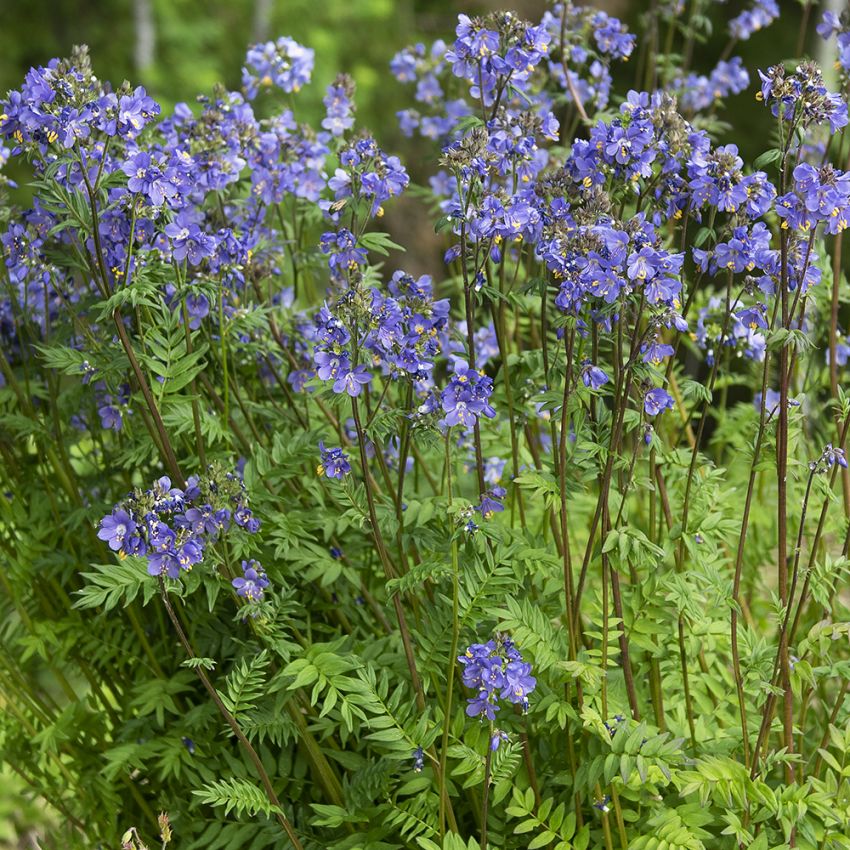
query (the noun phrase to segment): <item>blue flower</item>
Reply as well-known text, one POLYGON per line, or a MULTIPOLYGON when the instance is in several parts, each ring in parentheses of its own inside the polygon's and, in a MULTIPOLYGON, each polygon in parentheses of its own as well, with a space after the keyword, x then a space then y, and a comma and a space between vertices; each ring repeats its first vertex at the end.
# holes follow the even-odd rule
POLYGON ((344 392, 353 397, 359 396, 364 386, 371 382, 372 377, 364 365, 360 364, 338 375, 334 383, 333 388, 334 392, 339 394, 344 392))
POLYGON ((674 405, 674 400, 663 388, 655 388, 648 391, 644 398, 644 410, 648 416, 653 416, 658 415, 666 409, 672 409, 674 405))
POLYGON ((263 599, 264 591, 270 583, 262 567, 258 561, 252 560, 243 560, 241 564, 243 575, 232 579, 232 585, 238 595, 250 602, 258 602, 263 599))
POLYGON ((489 744, 490 750, 495 752, 499 747, 502 742, 509 742, 509 734, 503 730, 495 729, 491 735, 489 744))
POLYGON ((169 177, 147 151, 140 150, 125 161, 122 166, 122 170, 128 178, 128 189, 132 192, 144 195, 152 206, 159 207, 169 198, 177 196, 177 188, 169 177))
POLYGON ((656 339, 649 343, 645 344, 641 347, 642 358, 643 362, 655 365, 659 365, 664 358, 671 356, 675 353, 674 347, 665 343, 661 343, 656 339))
POLYGON ((505 667, 505 684, 501 693, 501 698, 522 706, 523 710, 528 710, 528 700, 527 695, 536 688, 536 678, 531 675, 531 664, 519 661, 510 661, 505 667))
POLYGON ((413 764, 412 768, 414 772, 419 773, 421 772, 424 766, 424 753, 423 748, 420 746, 414 750, 413 757, 413 764))
POLYGON ((98 414, 100 418, 102 428, 120 431, 123 426, 123 420, 121 412, 118 408, 110 404, 106 404, 98 408, 98 414))
POLYGON ((267 89, 275 86, 286 92, 296 92, 310 81, 314 63, 314 51, 299 44, 289 37, 281 37, 276 40, 254 45, 248 50, 242 72, 242 80, 248 100, 254 99, 261 88, 267 89))
POLYGON ((134 138, 139 135, 146 124, 159 114, 160 107, 146 92, 145 87, 139 86, 129 95, 122 95, 118 101, 117 114, 117 129, 129 138, 134 138))
POLYGON ((328 262, 331 270, 350 270, 366 262, 367 253, 364 249, 356 247, 356 240, 352 232, 346 228, 340 228, 337 232, 330 231, 322 234, 320 240, 320 248, 323 253, 329 255, 328 262))
POLYGON ((232 519, 249 533, 259 530, 259 521, 253 518, 246 504, 244 485, 238 475, 231 473, 222 474, 213 467, 210 477, 202 480, 193 475, 188 481, 184 490, 174 487, 167 476, 160 477, 147 491, 135 491, 102 520, 98 536, 122 557, 128 555, 147 556, 149 574, 175 579, 202 561, 206 545, 217 540, 230 529, 232 519))
POLYGON ((203 259, 212 255, 215 249, 215 239, 203 231, 197 222, 195 213, 187 211, 180 211, 174 221, 165 226, 165 233, 171 241, 173 258, 179 262, 187 258, 190 265, 197 266, 203 259))
POLYGON ((500 634, 496 640, 491 640, 484 644, 471 644, 463 655, 458 657, 458 661, 463 665, 462 680, 465 686, 476 691, 476 695, 468 700, 466 712, 469 717, 483 716, 492 721, 499 709, 499 699, 521 705, 525 711, 528 706, 528 695, 536 688, 536 679, 531 675, 531 665, 522 661, 522 657, 510 638, 500 634))
POLYGON ((102 519, 98 533, 98 538, 108 542, 109 548, 115 551, 121 551, 126 539, 132 535, 136 528, 136 524, 127 512, 122 509, 117 509, 102 519))
POLYGON ((481 415, 491 418, 495 417, 495 411, 488 402, 493 389, 492 378, 470 368, 466 362, 458 360, 455 364, 454 372, 447 387, 441 393, 441 403, 446 416, 444 421, 447 426, 461 425, 465 427, 472 427, 481 415))
POLYGON ((780 16, 780 11, 776 0, 755 0, 751 9, 744 10, 729 22, 729 34, 738 41, 749 39, 752 34, 764 28, 780 16))
POLYGON ((326 116, 322 121, 322 127, 329 131, 333 136, 339 136, 352 127, 354 123, 352 97, 354 93, 354 83, 348 75, 339 75, 332 85, 328 87, 326 97, 322 100, 327 110, 326 116))
POLYGON ((487 491, 482 495, 480 504, 475 508, 482 516, 485 520, 492 518, 493 514, 504 511, 504 507, 502 502, 506 494, 505 488, 498 486, 494 486, 487 491))
POLYGON ((504 459, 495 456, 486 458, 484 468, 484 482, 495 486, 501 479, 506 463, 504 459))
POLYGON ((341 448, 334 448, 326 449, 323 442, 319 441, 320 457, 320 462, 317 468, 317 475, 324 475, 328 478, 342 479, 351 472, 351 466, 347 455, 343 452, 341 448))
POLYGON ((602 369, 596 366, 588 359, 582 361, 581 377, 585 386, 597 391, 604 385, 609 382, 609 377, 602 369))

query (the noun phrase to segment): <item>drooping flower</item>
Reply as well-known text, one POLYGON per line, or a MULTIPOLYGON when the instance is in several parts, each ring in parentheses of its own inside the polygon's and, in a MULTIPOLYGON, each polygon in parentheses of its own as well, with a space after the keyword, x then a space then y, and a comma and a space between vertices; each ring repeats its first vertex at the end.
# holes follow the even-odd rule
POLYGON ((585 386, 594 390, 598 390, 604 385, 609 382, 609 377, 602 369, 595 365, 589 360, 582 361, 581 379, 585 386))

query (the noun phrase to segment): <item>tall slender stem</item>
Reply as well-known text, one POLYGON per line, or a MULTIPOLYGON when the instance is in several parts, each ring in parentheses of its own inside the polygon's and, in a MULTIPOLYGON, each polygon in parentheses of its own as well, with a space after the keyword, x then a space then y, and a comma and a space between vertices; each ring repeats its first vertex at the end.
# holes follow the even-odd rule
MULTIPOLYGON (((352 397, 351 402, 354 421, 357 434, 364 483, 373 537, 387 581, 396 577, 397 573, 390 560, 379 525, 370 475, 366 445, 366 438, 362 425, 357 397, 352 397)), ((425 707, 424 694, 417 668, 406 618, 399 593, 393 594, 393 603, 417 705, 421 712, 425 707)))
MULTIPOLYGON (((274 815, 287 835, 295 850, 303 850, 303 846, 289 821, 285 815, 269 776, 260 758, 233 715, 226 707, 202 666, 195 666, 194 669, 219 712, 226 721, 257 771, 267 797, 273 808, 274 815)), ((189 658, 195 658, 196 654, 170 601, 165 586, 164 579, 160 578, 160 588, 162 600, 180 641, 189 658)))
MULTIPOLYGON (((445 817, 448 794, 446 778, 446 772, 449 736, 453 709, 453 689, 459 639, 459 566, 458 543, 452 530, 451 546, 452 568, 452 627, 450 649, 448 661, 446 694, 445 699, 441 748, 440 753, 440 803, 439 814, 440 836, 445 835, 445 817)), ((451 513, 452 501, 452 487, 450 441, 451 428, 448 428, 445 437, 445 455, 448 505, 449 509, 449 522, 454 523, 451 513)))

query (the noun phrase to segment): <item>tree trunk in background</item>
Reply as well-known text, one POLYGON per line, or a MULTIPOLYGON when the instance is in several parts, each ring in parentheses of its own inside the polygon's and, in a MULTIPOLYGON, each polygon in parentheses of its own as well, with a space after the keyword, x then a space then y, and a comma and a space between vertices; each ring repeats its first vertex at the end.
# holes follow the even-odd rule
POLYGON ((152 0, 133 0, 133 9, 135 32, 134 55, 134 64, 137 72, 141 72, 151 67, 154 63, 156 44, 156 32, 152 4, 152 0))
POLYGON ((271 20, 271 14, 274 0, 255 0, 253 24, 253 36, 256 41, 264 41, 268 39, 271 20))

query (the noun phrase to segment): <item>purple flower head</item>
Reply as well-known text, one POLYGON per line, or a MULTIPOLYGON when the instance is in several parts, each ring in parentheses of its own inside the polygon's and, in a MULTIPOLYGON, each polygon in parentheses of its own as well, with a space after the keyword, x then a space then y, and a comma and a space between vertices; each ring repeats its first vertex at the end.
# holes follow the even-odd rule
POLYGON ((252 560, 243 560, 241 564, 243 575, 232 579, 232 585, 238 595, 252 603, 261 601, 264 595, 264 591, 270 583, 262 567, 258 561, 252 560))
POLYGON ((498 486, 494 486, 482 495, 480 504, 474 509, 481 513, 483 519, 490 519, 496 513, 504 511, 503 500, 506 494, 505 488, 498 486))
POLYGON ((316 469, 319 476, 324 475, 328 478, 342 479, 351 472, 351 466, 347 455, 343 452, 341 448, 334 448, 326 449, 323 442, 319 441, 320 457, 320 462, 316 469))
POLYGON ((251 510, 245 507, 241 507, 234 512, 234 520, 238 526, 251 533, 256 533, 260 527, 260 520, 254 517, 251 510))
POLYGON ((609 377, 602 369, 596 366, 588 359, 582 361, 581 377, 585 386, 594 390, 598 390, 604 385, 609 382, 609 377))
POLYGON ((495 486, 501 480, 506 463, 504 459, 495 456, 486 459, 484 466, 484 482, 495 486))
POLYGON ((655 341, 645 344, 641 349, 643 362, 658 365, 667 357, 672 356, 675 352, 673 346, 655 341))
POLYGON ((167 199, 174 198, 178 193, 177 187, 172 181, 172 177, 160 167, 147 151, 138 151, 123 163, 121 169, 128 178, 128 188, 131 192, 143 195, 153 207, 161 207, 167 199))
POLYGON ((424 753, 423 748, 420 746, 413 751, 413 763, 412 768, 414 772, 419 773, 424 769, 424 753))
POLYGON ((120 431, 123 426, 123 419, 120 409, 110 404, 105 404, 98 408, 98 412, 101 422, 101 427, 106 430, 120 431))
POLYGON ((674 405, 674 400, 663 388, 654 388, 647 392, 644 398, 644 410, 647 415, 652 416, 658 415, 666 409, 672 409, 674 405))
POLYGON ((832 444, 827 444, 824 450, 822 457, 825 464, 830 467, 836 464, 844 468, 848 467, 845 451, 843 449, 833 447, 832 444))
POLYGON ((352 96, 354 92, 353 80, 345 75, 340 75, 328 89, 323 102, 327 110, 326 115, 322 122, 322 127, 329 131, 333 136, 339 136, 352 127, 354 123, 352 96))
POLYGON ((502 730, 495 729, 491 736, 489 746, 490 746, 490 750, 495 752, 499 747, 502 742, 508 743, 509 737, 508 733, 502 730))
POLYGON ((146 556, 149 575, 176 578, 203 560, 206 545, 217 540, 230 531, 232 521, 250 533, 260 528, 247 506, 244 483, 238 473, 224 471, 215 463, 204 478, 190 476, 184 490, 172 486, 171 479, 164 475, 145 491, 136 490, 115 507, 111 515, 102 520, 98 536, 122 557, 126 555, 146 556))
POLYGON ((523 710, 528 710, 528 695, 536 688, 536 678, 531 675, 531 664, 519 661, 511 661, 506 665, 505 672, 506 683, 501 693, 501 698, 522 706, 523 710))
POLYGON ((188 211, 181 211, 172 222, 165 226, 165 233, 170 239, 173 258, 179 262, 187 260, 190 266, 198 266, 203 259, 212 256, 215 250, 216 243, 214 238, 203 231, 197 222, 197 217, 195 213, 188 211))
POLYGON ((122 509, 117 509, 101 520, 98 538, 108 543, 110 549, 117 552, 122 550, 126 539, 132 535, 136 528, 136 524, 127 512, 122 509))
POLYGON ((121 96, 118 102, 117 117, 117 129, 128 138, 133 139, 139 135, 146 124, 160 113, 160 107, 152 98, 148 96, 144 87, 138 86, 131 95, 121 96))
POLYGON ((756 32, 766 27, 779 17, 780 12, 777 0, 754 0, 752 7, 743 11, 729 22, 729 33, 731 37, 739 41, 747 40, 756 32))
POLYGON ((176 557, 181 569, 188 571, 196 564, 201 562, 203 557, 203 542, 199 539, 188 539, 176 552, 176 557))
POLYGON ((536 680, 531 674, 531 665, 524 662, 510 638, 502 635, 484 644, 472 643, 458 660, 463 667, 462 680, 466 687, 476 692, 475 696, 469 699, 466 712, 469 717, 478 716, 493 720, 499 708, 499 699, 523 706, 524 711, 528 705, 528 695, 536 688, 536 680))
POLYGON ((492 419, 496 412, 488 402, 493 389, 493 383, 490 377, 470 368, 466 362, 459 360, 455 364, 454 372, 447 387, 441 393, 441 403, 446 416, 444 421, 447 426, 461 425, 467 428, 472 427, 481 414, 492 419))
POLYGON ((329 255, 328 264, 332 271, 340 271, 349 270, 366 263, 367 253, 364 249, 356 247, 356 240, 353 233, 344 227, 335 232, 326 232, 321 235, 320 246, 322 253, 329 255))
POLYGON ((254 45, 248 50, 242 72, 242 80, 246 96, 249 100, 253 100, 261 89, 277 87, 286 92, 296 92, 310 81, 314 63, 314 51, 299 44, 292 39, 284 36, 274 41, 254 45))
POLYGON ((355 367, 349 369, 337 377, 333 386, 334 393, 340 394, 344 392, 353 397, 359 396, 364 386, 371 383, 372 377, 364 365, 360 364, 355 367))

